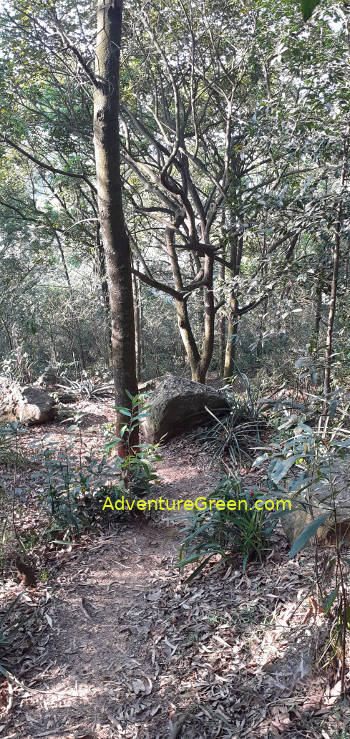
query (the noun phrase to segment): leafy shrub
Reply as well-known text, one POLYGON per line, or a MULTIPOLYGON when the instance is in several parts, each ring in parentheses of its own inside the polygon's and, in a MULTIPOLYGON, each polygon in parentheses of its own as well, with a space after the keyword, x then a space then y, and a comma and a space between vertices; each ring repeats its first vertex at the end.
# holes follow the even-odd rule
POLYGON ((82 452, 82 438, 79 426, 79 416, 75 417, 76 423, 67 428, 71 440, 64 450, 57 453, 54 443, 47 443, 44 455, 46 470, 46 484, 48 493, 43 502, 49 501, 51 518, 48 530, 51 535, 75 536, 95 522, 107 521, 108 509, 102 510, 106 496, 116 500, 120 495, 136 497, 147 495, 158 479, 152 464, 161 457, 156 453, 157 445, 140 444, 136 449, 129 448, 129 454, 123 459, 118 456, 111 456, 121 438, 129 439, 133 430, 147 414, 148 410, 144 405, 144 397, 136 396, 132 401, 132 411, 122 408, 118 409, 127 419, 121 431, 121 437, 116 437, 114 429, 111 424, 105 427, 107 439, 103 455, 97 453, 84 456, 82 452), (76 437, 77 431, 79 435, 78 441, 76 437))
POLYGON ((269 537, 277 521, 265 509, 261 510, 255 509, 254 504, 257 498, 261 499, 261 493, 245 491, 240 480, 235 477, 223 479, 217 488, 209 495, 208 500, 221 500, 226 504, 231 501, 236 501, 236 510, 229 510, 225 504, 224 510, 219 510, 214 506, 205 510, 196 509, 185 529, 185 538, 180 551, 180 569, 191 563, 201 561, 188 580, 198 575, 214 556, 221 555, 220 563, 229 559, 238 552, 243 556, 243 569, 249 561, 256 559, 261 562, 269 548, 269 537))
POLYGON ((64 382, 58 384, 60 390, 72 395, 79 396, 79 395, 84 396, 89 400, 96 401, 102 398, 113 394, 113 383, 102 384, 98 382, 93 378, 83 377, 81 380, 74 380, 66 378, 65 377, 64 382))
POLYGON ((321 418, 317 428, 312 428, 305 420, 305 415, 301 416, 293 413, 286 419, 282 419, 277 428, 277 435, 269 446, 260 449, 265 452, 254 461, 253 468, 267 461, 270 463, 267 474, 267 481, 271 490, 291 496, 295 499, 303 500, 307 495, 310 485, 315 482, 324 482, 326 487, 332 490, 334 470, 341 459, 346 455, 350 448, 350 431, 344 427, 342 417, 331 425, 329 414, 322 425, 321 418))
MULTIPOLYGON (((294 500, 294 505, 300 505, 311 515, 311 519, 293 543, 289 556, 293 557, 303 550, 326 522, 328 533, 332 528, 333 546, 327 546, 325 557, 316 539, 314 550, 314 596, 310 597, 311 606, 305 620, 317 614, 322 615, 328 623, 328 636, 320 662, 326 668, 336 657, 341 662, 341 693, 345 696, 345 669, 346 645, 350 629, 350 612, 347 589, 350 567, 347 532, 349 515, 345 518, 346 528, 342 527, 339 512, 349 505, 348 498, 342 496, 349 486, 346 477, 342 472, 347 470, 350 445, 350 433, 343 423, 348 417, 347 410, 338 406, 337 393, 327 399, 329 414, 320 418, 317 427, 313 428, 305 423, 305 417, 292 416, 278 427, 278 435, 268 450, 254 462, 256 466, 269 459, 267 481, 271 490, 288 496, 294 500), (317 483, 318 495, 313 497, 310 485, 317 483)), ((327 402, 323 398, 323 408, 327 402)))
POLYGON ((128 453, 124 459, 117 457, 118 462, 122 477, 122 482, 118 488, 135 497, 142 496, 150 493, 153 485, 159 481, 154 469, 155 462, 163 459, 158 452, 159 444, 140 443, 136 449, 130 443, 133 431, 138 428, 148 414, 150 406, 146 406, 144 394, 140 394, 134 397, 127 393, 132 401, 132 409, 118 407, 119 413, 125 416, 126 420, 120 431, 120 436, 115 436, 114 428, 110 425, 106 428, 108 440, 104 451, 111 455, 122 439, 126 444, 128 453))
POLYGON ((63 532, 65 537, 77 534, 99 519, 102 513, 102 504, 109 487, 104 487, 103 473, 105 458, 100 459, 90 456, 80 461, 75 453, 71 453, 74 443, 63 452, 59 452, 54 458, 52 450, 48 449, 45 452, 47 496, 44 500, 45 505, 47 499, 49 503, 51 516, 48 531, 51 535, 63 532))

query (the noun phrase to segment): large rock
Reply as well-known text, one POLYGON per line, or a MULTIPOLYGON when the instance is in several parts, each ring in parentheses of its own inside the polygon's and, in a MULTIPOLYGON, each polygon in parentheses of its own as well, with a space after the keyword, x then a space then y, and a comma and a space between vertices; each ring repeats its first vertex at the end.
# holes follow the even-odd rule
POLYGON ((6 423, 16 421, 33 424, 39 424, 44 423, 53 419, 55 415, 55 402, 51 395, 44 390, 37 387, 31 386, 21 387, 18 383, 13 381, 6 377, 0 377, 0 423, 6 423))
POLYGON ((143 426, 146 438, 151 443, 157 443, 164 435, 168 438, 193 427, 210 418, 206 407, 216 415, 222 415, 229 412, 229 404, 225 397, 219 392, 213 388, 199 383, 193 382, 185 378, 168 375, 147 398, 150 409, 149 415, 143 426))
MULTIPOLYGON (((339 458, 334 460, 330 468, 325 465, 324 478, 310 485, 307 489, 307 493, 310 503, 300 497, 294 498, 291 502, 292 510, 281 517, 282 527, 291 545, 311 521, 327 513, 327 518, 323 525, 317 530, 317 537, 320 544, 330 544, 336 541, 336 531, 339 538, 343 540, 345 544, 350 545, 350 471, 349 460, 346 456, 344 459, 339 458), (336 523, 335 525, 334 504, 336 512, 336 523), (332 490, 334 494, 334 503, 332 496, 332 490)), ((315 543, 313 538, 310 543, 315 543)), ((278 496, 282 499, 283 495, 278 496)))

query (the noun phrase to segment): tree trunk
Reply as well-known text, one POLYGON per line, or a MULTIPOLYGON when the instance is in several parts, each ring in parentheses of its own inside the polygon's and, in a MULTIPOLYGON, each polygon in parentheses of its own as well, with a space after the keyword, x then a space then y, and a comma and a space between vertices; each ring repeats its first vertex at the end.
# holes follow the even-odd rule
POLYGON ((106 322, 107 342, 107 347, 108 365, 110 362, 112 348, 111 339, 111 320, 110 305, 108 285, 106 270, 105 256, 103 246, 100 237, 100 226, 98 222, 96 230, 96 247, 98 264, 98 268, 100 280, 103 303, 106 322))
MULTIPOLYGON (((175 303, 178 325, 182 341, 184 346, 191 371, 192 380, 200 383, 200 355, 191 326, 188 314, 187 302, 184 300, 175 300, 175 303)), ((180 293, 183 289, 183 285, 181 273, 176 252, 174 241, 174 231, 167 227, 165 236, 166 240, 166 250, 170 260, 173 276, 175 288, 180 293)))
POLYGON ((238 301, 232 292, 230 302, 230 306, 228 319, 227 338, 226 349, 225 353, 224 374, 224 379, 231 377, 234 372, 234 366, 236 358, 236 353, 238 329, 239 317, 237 313, 238 307, 238 301))
MULTIPOLYGON (((94 139, 97 185, 98 210, 102 242, 104 250, 108 283, 111 318, 112 361, 115 389, 116 405, 131 409, 131 402, 126 390, 134 397, 137 393, 134 316, 130 245, 126 230, 123 211, 120 166, 119 117, 119 83, 120 51, 122 20, 122 0, 112 0, 112 4, 99 0, 97 8, 97 29, 95 61, 94 124, 94 139)), ((119 456, 125 457, 129 451, 127 441, 120 441, 118 449, 119 456)), ((117 411, 116 423, 118 436, 126 418, 117 411)), ((138 431, 136 428, 130 443, 133 447, 138 444, 138 431)))
MULTIPOLYGON (((133 276, 134 302, 134 309, 135 339, 136 364, 137 378, 138 382, 142 381, 141 380, 141 358, 142 360, 141 351, 141 329, 142 331, 141 322, 141 297, 140 284, 136 276, 133 276)), ((137 263, 136 267, 139 269, 139 265, 137 263)))
MULTIPOLYGON (((234 365, 236 357, 237 339, 239 318, 238 309, 238 301, 233 289, 230 296, 230 302, 228 314, 228 318, 227 339, 225 355, 224 378, 232 376, 234 369, 234 365)), ((230 264, 233 276, 238 276, 240 271, 243 247, 243 233, 233 239, 231 245, 230 264)))
POLYGON ((333 332, 336 305, 338 278, 339 271, 340 249, 341 220, 342 214, 342 202, 341 200, 337 212, 337 217, 335 227, 335 239, 333 253, 333 267, 330 302, 328 318, 327 333, 326 341, 325 358, 324 391, 324 395, 327 396, 331 393, 331 374, 332 354, 333 332))
POLYGON ((220 313, 219 316, 218 342, 218 366, 220 377, 224 377, 225 346, 226 332, 226 321, 224 313, 220 313))
POLYGON ((57 356, 55 343, 53 330, 52 325, 53 324, 49 323, 49 327, 50 347, 50 364, 54 366, 57 364, 57 356))
POLYGON ((316 289, 315 312, 314 338, 315 348, 315 352, 317 351, 319 344, 320 332, 320 328, 322 312, 322 288, 319 284, 316 289))
POLYGON ((312 352, 315 359, 316 364, 316 368, 315 377, 313 384, 319 387, 322 383, 323 376, 323 372, 319 365, 319 359, 318 352, 320 339, 320 335, 322 312, 322 280, 318 280, 316 287, 315 300, 315 316, 314 331, 312 339, 312 352))
MULTIPOLYGON (((221 378, 224 376, 224 369, 225 349, 226 327, 226 321, 224 312, 219 312, 218 323, 218 364, 219 374, 221 378)), ((225 266, 222 264, 220 264, 219 269, 219 278, 223 285, 224 284, 225 278, 225 266)), ((225 252, 223 250, 223 257, 225 256, 225 252)))
POLYGON ((192 330, 188 314, 187 305, 185 301, 176 301, 177 320, 183 344, 185 348, 187 358, 191 371, 192 381, 201 382, 200 375, 200 370, 199 366, 200 362, 200 356, 192 330))
POLYGON ((332 353, 333 331, 336 308, 337 291, 340 256, 341 228, 343 208, 343 190, 345 182, 347 161, 348 157, 348 140, 350 129, 349 125, 347 131, 344 137, 343 146, 343 162, 340 180, 341 189, 336 217, 335 228, 335 236, 333 254, 333 267, 330 302, 328 318, 325 357, 324 392, 325 397, 329 395, 331 391, 331 375, 332 353))
POLYGON ((208 279, 208 283, 204 288, 204 334, 201 354, 199 368, 199 381, 204 384, 206 380, 206 375, 209 368, 213 353, 214 345, 215 317, 215 307, 213 285, 213 280, 214 258, 206 255, 205 260, 204 272, 208 279))

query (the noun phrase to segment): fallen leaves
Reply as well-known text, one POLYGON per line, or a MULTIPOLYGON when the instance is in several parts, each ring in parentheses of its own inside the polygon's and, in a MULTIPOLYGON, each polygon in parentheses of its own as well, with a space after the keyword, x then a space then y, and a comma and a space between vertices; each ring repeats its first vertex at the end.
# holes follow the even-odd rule
MULTIPOLYGON (((184 736, 188 739, 225 739, 282 736, 286 738, 332 736, 331 713, 340 693, 337 684, 326 689, 327 678, 315 671, 315 652, 307 649, 320 635, 319 612, 305 622, 312 574, 311 564, 305 558, 302 571, 296 562, 287 562, 282 540, 275 538, 273 554, 263 566, 253 562, 243 575, 239 561, 210 575, 206 569, 201 578, 185 585, 175 566, 179 536, 177 523, 159 521, 141 529, 129 528, 104 534, 98 542, 90 533, 78 543, 61 542, 51 548, 52 564, 55 568, 54 595, 40 584, 37 594, 23 594, 5 629, 15 645, 13 667, 20 665, 19 676, 43 692, 25 694, 13 683, 4 682, 0 690, 0 706, 9 718, 14 704, 18 710, 16 733, 8 732, 8 724, 0 724, 0 733, 16 737, 65 735, 85 739, 115 736, 125 739, 184 736), (320 714, 322 698, 329 708, 320 714)), ((182 447, 178 440, 168 447, 168 467, 162 466, 167 494, 182 495, 183 488, 203 491, 203 475, 194 469, 195 445, 187 466, 175 457, 182 447)), ((0 611, 17 591, 13 583, 1 594, 0 611)))

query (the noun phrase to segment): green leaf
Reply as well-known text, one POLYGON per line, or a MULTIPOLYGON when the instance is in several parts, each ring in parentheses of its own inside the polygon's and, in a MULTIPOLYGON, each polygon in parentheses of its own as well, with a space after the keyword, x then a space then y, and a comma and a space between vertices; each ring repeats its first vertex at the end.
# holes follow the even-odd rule
POLYGON ((289 559, 293 558, 302 548, 304 548, 309 541, 316 532, 321 525, 325 522, 328 517, 328 512, 311 521, 302 532, 296 539, 289 554, 289 559))
POLYGON ((349 447, 350 445, 350 439, 348 439, 344 441, 336 441, 332 442, 331 446, 339 448, 339 449, 349 447))
POLYGON ((279 482, 283 479, 289 470, 297 460, 300 455, 293 455, 283 460, 278 460, 274 467, 270 476, 273 483, 277 484, 279 482))
POLYGON ((317 6, 319 4, 320 0, 301 0, 301 5, 303 17, 305 21, 309 19, 311 16, 314 10, 317 6))
POLYGON ((259 456, 253 461, 252 468, 256 467, 265 462, 270 457, 270 453, 268 452, 265 453, 259 456))
POLYGON ((327 614, 337 596, 339 589, 339 584, 337 587, 333 589, 324 602, 323 607, 324 613, 327 614))
POLYGON ((195 577, 199 575, 206 565, 210 560, 212 555, 210 555, 193 571, 191 575, 186 578, 185 583, 188 583, 192 581, 195 577))

